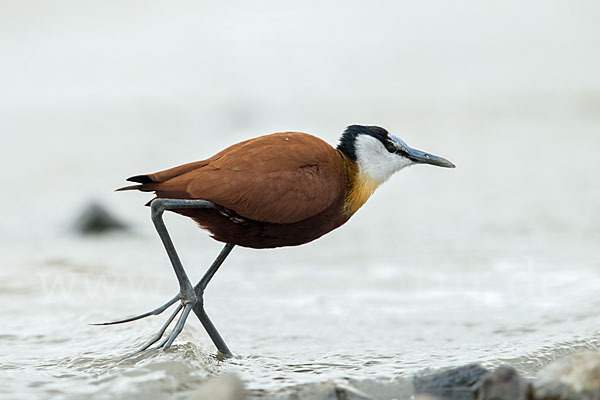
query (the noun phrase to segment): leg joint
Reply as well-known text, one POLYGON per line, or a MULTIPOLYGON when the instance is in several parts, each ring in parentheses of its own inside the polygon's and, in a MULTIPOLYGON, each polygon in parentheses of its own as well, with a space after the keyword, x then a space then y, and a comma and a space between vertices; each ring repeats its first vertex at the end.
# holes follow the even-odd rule
POLYGON ((153 219, 161 217, 166 208, 164 203, 164 199, 158 198, 157 198, 152 201, 150 205, 151 209, 151 215, 153 219))
POLYGON ((201 284, 200 286, 199 284, 194 287, 195 294, 201 304, 203 304, 204 288, 201 284))

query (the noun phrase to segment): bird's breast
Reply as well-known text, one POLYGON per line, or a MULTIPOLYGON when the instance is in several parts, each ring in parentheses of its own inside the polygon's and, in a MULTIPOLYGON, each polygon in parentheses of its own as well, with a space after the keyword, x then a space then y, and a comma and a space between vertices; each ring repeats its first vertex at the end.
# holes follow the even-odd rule
POLYGON ((348 181, 347 186, 344 204, 344 211, 349 218, 360 209, 374 192, 380 184, 380 183, 365 173, 361 172, 356 162, 349 159, 345 159, 346 169, 346 176, 348 181))

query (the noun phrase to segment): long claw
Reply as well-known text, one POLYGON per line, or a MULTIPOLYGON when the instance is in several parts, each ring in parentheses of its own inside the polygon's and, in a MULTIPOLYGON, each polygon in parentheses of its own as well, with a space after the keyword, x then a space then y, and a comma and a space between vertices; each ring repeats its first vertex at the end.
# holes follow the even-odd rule
POLYGON ((151 311, 132 317, 121 320, 109 322, 101 323, 93 323, 89 325, 99 326, 108 325, 112 325, 130 322, 144 318, 154 315, 159 315, 171 306, 181 298, 179 294, 165 304, 151 311))
POLYGON ((158 350, 158 348, 162 348, 164 351, 164 346, 165 344, 168 340, 170 336, 166 336, 156 347, 158 350))
POLYGON ((134 355, 143 352, 159 340, 160 340, 164 333, 168 327, 183 308, 183 305, 179 304, 175 311, 171 315, 158 332, 147 342, 143 346, 133 353, 134 355))
POLYGON ((193 303, 186 304, 182 314, 179 318, 177 324, 172 332, 169 336, 165 344, 162 346, 163 350, 167 350, 171 345, 176 338, 181 332, 188 316, 193 307, 193 303))

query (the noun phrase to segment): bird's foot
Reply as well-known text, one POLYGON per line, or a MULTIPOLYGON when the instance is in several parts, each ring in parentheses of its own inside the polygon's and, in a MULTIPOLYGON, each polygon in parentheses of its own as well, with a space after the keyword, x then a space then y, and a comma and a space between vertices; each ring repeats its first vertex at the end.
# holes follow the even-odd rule
POLYGON ((203 303, 203 298, 202 294, 198 295, 194 289, 183 291, 163 305, 151 311, 132 317, 120 320, 109 322, 93 324, 91 325, 112 325, 130 322, 145 318, 151 316, 161 314, 177 302, 181 302, 156 334, 151 337, 152 338, 132 354, 137 354, 144 351, 160 340, 177 315, 181 313, 173 330, 158 344, 157 348, 161 348, 166 351, 182 331, 190 312, 196 305, 202 307, 203 303))

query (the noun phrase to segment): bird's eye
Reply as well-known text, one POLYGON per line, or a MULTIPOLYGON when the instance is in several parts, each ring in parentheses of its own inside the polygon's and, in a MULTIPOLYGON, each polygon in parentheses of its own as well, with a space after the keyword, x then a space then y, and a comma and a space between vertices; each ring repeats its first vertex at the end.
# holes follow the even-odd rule
POLYGON ((386 144, 386 148, 390 153, 394 153, 398 150, 396 146, 393 143, 389 142, 387 143, 386 144))

